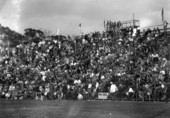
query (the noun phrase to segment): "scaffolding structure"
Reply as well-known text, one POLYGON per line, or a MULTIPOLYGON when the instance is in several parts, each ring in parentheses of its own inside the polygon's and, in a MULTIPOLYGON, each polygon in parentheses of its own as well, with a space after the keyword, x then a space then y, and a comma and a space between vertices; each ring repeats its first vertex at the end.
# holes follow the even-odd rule
POLYGON ((124 29, 133 28, 131 29, 136 28, 140 27, 140 21, 135 19, 131 20, 125 21, 121 21, 121 29, 124 29))
POLYGON ((135 19, 131 20, 123 21, 114 22, 110 21, 106 21, 104 25, 104 28, 106 32, 114 32, 117 31, 115 32, 120 31, 126 29, 132 28, 130 29, 132 29, 140 27, 140 21, 135 19))

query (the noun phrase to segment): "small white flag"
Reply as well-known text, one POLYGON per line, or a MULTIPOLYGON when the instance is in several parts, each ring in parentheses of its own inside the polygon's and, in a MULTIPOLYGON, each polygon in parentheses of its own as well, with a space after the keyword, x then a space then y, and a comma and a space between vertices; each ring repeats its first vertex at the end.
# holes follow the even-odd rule
POLYGON ((58 36, 59 34, 59 29, 58 27, 57 34, 58 36))

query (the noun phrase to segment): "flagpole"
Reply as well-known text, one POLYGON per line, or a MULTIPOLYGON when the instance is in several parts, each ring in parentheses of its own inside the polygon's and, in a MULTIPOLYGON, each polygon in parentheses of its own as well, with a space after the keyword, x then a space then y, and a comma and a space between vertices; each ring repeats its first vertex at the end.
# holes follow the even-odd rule
POLYGON ((80 35, 82 32, 81 26, 80 25, 80 35))
POLYGON ((167 31, 167 27, 168 23, 165 19, 164 16, 164 8, 162 8, 161 17, 162 15, 162 21, 164 33, 165 38, 167 35, 166 36, 167 31))
POLYGON ((164 8, 162 8, 161 17, 162 15, 162 22, 164 25, 164 8))
POLYGON ((105 20, 104 21, 104 33, 106 31, 106 27, 105 20))
POLYGON ((161 17, 162 15, 162 21, 164 33, 164 37, 165 36, 166 28, 165 29, 164 18, 164 8, 162 8, 161 17))
POLYGON ((134 18, 135 17, 133 12, 133 29, 135 27, 134 18))
POLYGON ((82 31, 81 26, 81 22, 79 25, 79 32, 81 36, 82 31))

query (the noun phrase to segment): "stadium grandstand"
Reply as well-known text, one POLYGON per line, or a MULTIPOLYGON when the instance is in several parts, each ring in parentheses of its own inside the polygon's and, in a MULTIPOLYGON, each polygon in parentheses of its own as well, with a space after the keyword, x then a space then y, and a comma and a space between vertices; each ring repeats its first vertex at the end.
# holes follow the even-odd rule
POLYGON ((152 29, 148 28, 146 30, 140 31, 140 21, 134 19, 127 21, 120 21, 116 22, 108 21, 104 23, 105 33, 96 32, 75 37, 54 35, 46 35, 43 31, 30 28, 26 29, 24 35, 23 35, 11 30, 7 27, 0 26, 1 51, 0 85, 0 98, 8 100, 10 99, 14 100, 19 99, 38 99, 42 100, 47 99, 51 100, 54 99, 74 99, 72 100, 80 99, 89 100, 98 99, 110 99, 144 101, 164 101, 168 102, 169 97, 170 67, 170 54, 169 52, 170 48, 169 29, 166 21, 161 30, 157 26, 152 29))

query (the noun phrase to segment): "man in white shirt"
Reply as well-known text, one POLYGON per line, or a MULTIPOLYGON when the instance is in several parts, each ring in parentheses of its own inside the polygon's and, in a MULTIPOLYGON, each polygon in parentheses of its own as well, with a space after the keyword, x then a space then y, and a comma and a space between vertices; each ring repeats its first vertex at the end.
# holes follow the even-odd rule
POLYGON ((115 96, 115 94, 118 90, 117 86, 115 86, 117 85, 112 82, 110 82, 111 85, 109 91, 110 95, 109 95, 112 100, 115 96))
POLYGON ((133 99, 134 91, 132 87, 130 86, 129 85, 128 94, 128 99, 131 100, 133 99))

